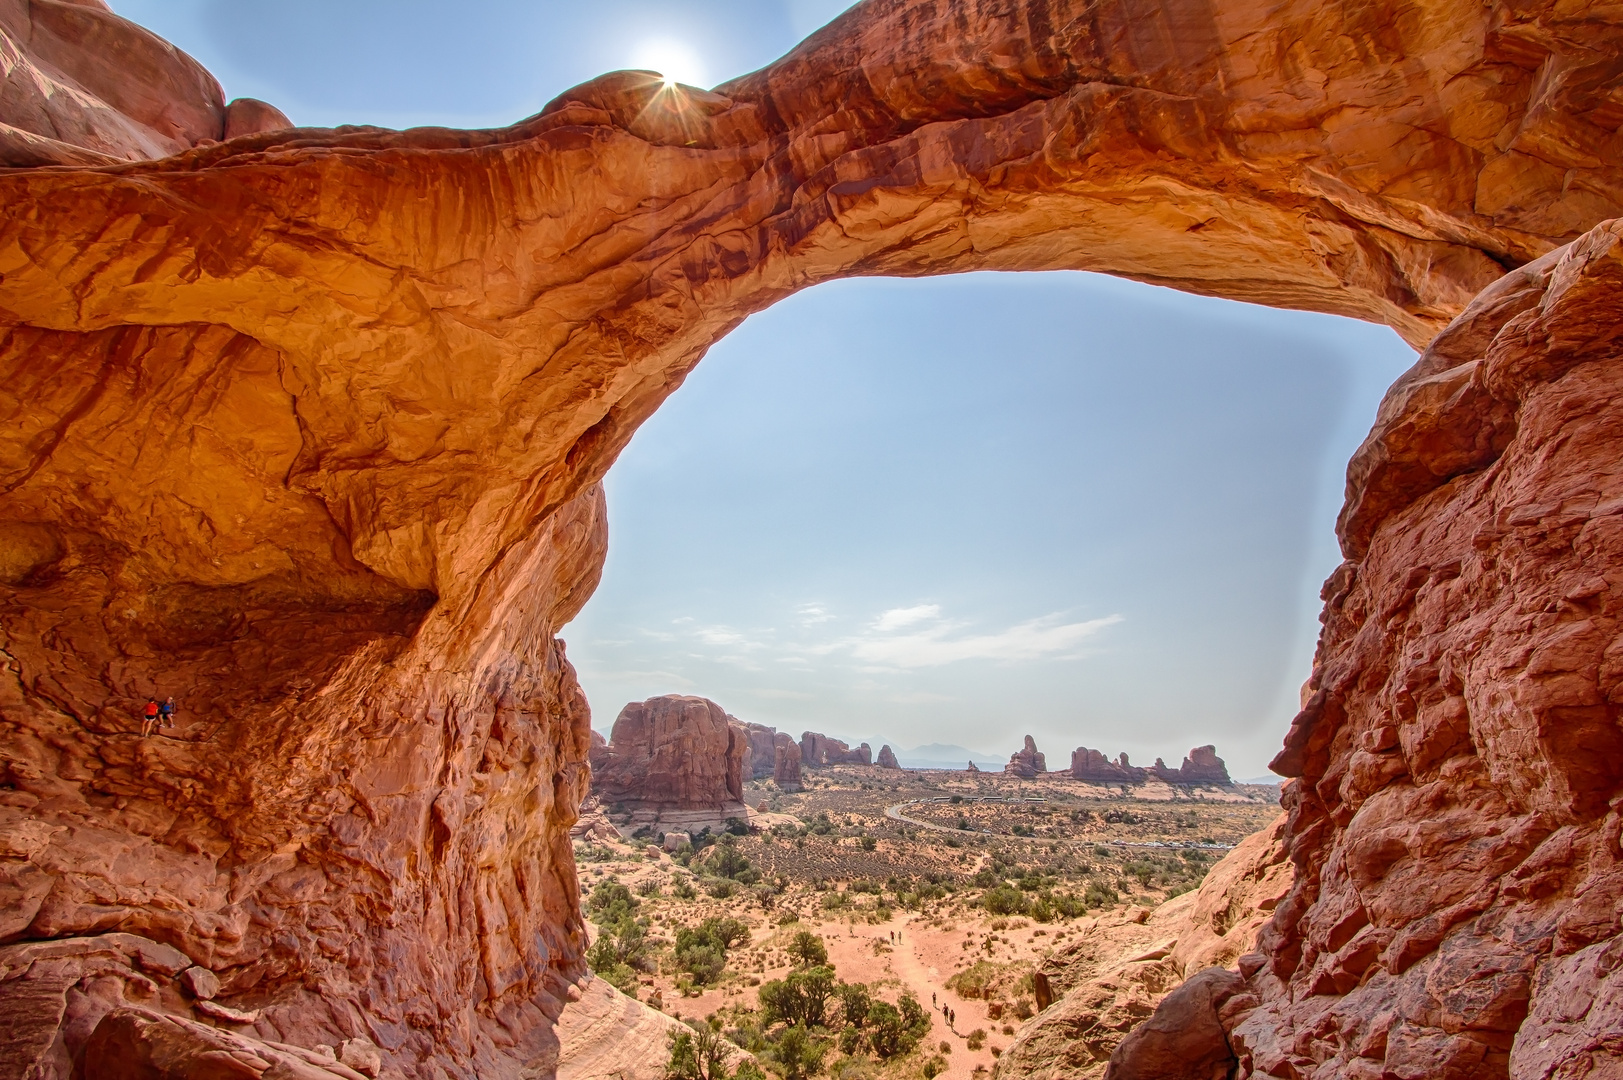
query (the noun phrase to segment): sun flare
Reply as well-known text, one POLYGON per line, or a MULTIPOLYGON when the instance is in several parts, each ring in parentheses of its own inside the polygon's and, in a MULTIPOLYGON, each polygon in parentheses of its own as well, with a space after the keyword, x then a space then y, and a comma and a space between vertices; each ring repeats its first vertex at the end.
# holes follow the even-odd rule
POLYGON ((668 39, 653 39, 641 43, 632 51, 632 67, 660 72, 667 89, 678 83, 702 87, 708 85, 702 61, 696 52, 684 42, 668 39))

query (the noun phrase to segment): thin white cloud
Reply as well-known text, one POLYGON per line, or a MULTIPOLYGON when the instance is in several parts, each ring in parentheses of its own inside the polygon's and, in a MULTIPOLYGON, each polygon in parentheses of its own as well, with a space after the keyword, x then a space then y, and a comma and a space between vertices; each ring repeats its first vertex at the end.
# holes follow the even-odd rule
POLYGON ((744 692, 760 697, 772 699, 783 699, 808 701, 815 700, 815 695, 806 692, 765 688, 763 689, 746 689, 744 692))
POLYGON ((899 704, 938 704, 951 702, 957 699, 952 696, 927 692, 911 692, 907 693, 893 694, 886 696, 886 700, 899 704))
POLYGON ((904 634, 865 634, 844 643, 854 658, 872 665, 906 669, 937 666, 971 660, 1028 661, 1065 655, 1106 628, 1122 621, 1120 614, 1079 622, 1063 622, 1057 613, 1015 625, 999 633, 955 636, 956 625, 945 623, 904 634))
POLYGON ((795 610, 798 621, 805 625, 815 625, 832 620, 835 616, 829 612, 822 604, 809 603, 798 606, 795 610))
POLYGON ((939 605, 929 604, 903 608, 891 609, 882 613, 873 626, 874 630, 884 632, 903 628, 925 620, 938 618, 941 610, 939 605))

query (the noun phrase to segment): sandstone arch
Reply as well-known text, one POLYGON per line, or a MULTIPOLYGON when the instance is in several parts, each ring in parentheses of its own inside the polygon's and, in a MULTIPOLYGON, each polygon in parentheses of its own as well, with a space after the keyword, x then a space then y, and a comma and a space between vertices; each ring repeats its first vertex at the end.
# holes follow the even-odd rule
MULTIPOLYGON (((129 929, 173 943, 226 974, 226 992, 270 994, 270 1029, 327 1033, 363 1022, 388 1035, 398 1061, 433 1058, 454 1071, 547 1059, 546 1014, 579 966, 581 931, 567 848, 587 751, 586 708, 555 633, 592 591, 606 541, 597 482, 635 430, 729 327, 791 291, 835 276, 1084 267, 1226 297, 1375 318, 1422 345, 1506 270, 1538 259, 1623 208, 1619 28, 1606 11, 1565 5, 1148 3, 1143 0, 869 0, 769 68, 705 93, 622 72, 573 90, 524 123, 498 131, 283 130, 249 135, 149 163, 0 171, 0 520, 1 703, 11 851, 5 933, 34 939, 129 929), (141 744, 126 721, 140 699, 167 689, 183 698, 181 738, 141 744)), ((1447 379, 1397 400, 1354 519, 1375 528, 1461 470, 1486 468, 1511 437, 1502 426, 1443 462, 1412 452, 1413 410, 1452 432, 1447 379)), ((1480 332, 1430 359, 1480 359, 1480 332)), ((1302 866, 1334 849, 1303 824, 1302 866)), ((1551 261, 1516 280, 1544 295, 1551 261)), ((1604 280, 1605 252, 1576 276, 1604 280)), ((1305 749, 1296 769, 1332 769, 1305 749)))

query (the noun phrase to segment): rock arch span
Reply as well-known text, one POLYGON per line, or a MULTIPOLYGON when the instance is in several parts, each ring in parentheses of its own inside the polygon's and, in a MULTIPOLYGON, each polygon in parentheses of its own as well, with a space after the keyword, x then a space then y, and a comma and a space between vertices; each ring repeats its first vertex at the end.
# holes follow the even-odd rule
MULTIPOLYGON (((1518 714, 1512 681, 1525 667, 1415 666, 1385 682, 1398 647, 1375 635, 1425 584, 1404 539, 1455 522, 1447 500, 1473 485, 1516 484, 1527 499, 1502 528, 1576 511, 1539 494, 1571 480, 1615 514, 1595 446, 1571 460, 1538 456, 1579 442, 1520 420, 1609 356, 1614 262, 1609 231, 1589 234, 1577 256, 1555 249, 1620 212, 1619 26, 1602 8, 1413 4, 869 0, 764 70, 703 93, 622 72, 576 87, 537 116, 502 131, 273 130, 214 144, 194 131, 176 157, 0 172, 0 708, 9 860, 3 931, 12 941, 132 931, 176 946, 221 975, 226 1000, 262 1004, 261 1032, 329 1040, 363 1027, 394 1063, 470 1072, 546 1067, 547 1017, 582 970, 567 833, 586 779, 587 710, 555 634, 593 589, 607 542, 597 480, 706 348, 749 314, 804 286, 839 276, 1085 268, 1237 299, 1383 321, 1419 346, 1484 295, 1391 397, 1355 467, 1316 693, 1281 762, 1301 784, 1292 843, 1306 883, 1277 921, 1257 999, 1288 1047, 1250 1038, 1248 1067, 1307 1076, 1321 1061, 1508 1069, 1515 1009, 1485 1019, 1446 1001, 1406 1036, 1335 1012, 1341 1001, 1380 1006, 1430 985, 1400 972, 1374 991, 1367 928, 1433 913, 1367 911, 1350 867, 1426 866, 1447 842, 1349 855, 1364 787, 1428 792, 1391 819, 1412 825, 1426 798, 1442 798, 1428 753, 1501 782, 1505 804, 1471 801, 1458 811, 1489 831, 1534 813, 1517 859, 1558 837, 1584 851, 1581 870, 1528 870, 1533 909, 1593 894, 1616 852, 1605 655, 1617 558, 1602 544, 1586 565, 1602 584, 1553 603, 1575 698, 1518 714), (152 693, 184 702, 175 738, 140 741, 132 712, 152 693), (1563 716, 1605 751, 1587 773, 1562 732, 1563 716), (1454 733, 1410 760, 1405 724, 1454 733), (1519 333, 1514 378, 1483 360, 1519 333), (1508 449, 1527 444, 1525 473, 1499 466, 1508 449)), ((1498 909, 1472 900, 1435 940, 1416 932, 1399 953, 1424 975, 1446 962, 1446 936, 1498 909)), ((1546 553, 1511 552, 1461 603, 1470 613, 1507 602, 1503 575, 1536 574, 1546 553)), ((1529 979, 1552 951, 1483 945, 1529 979)), ((1487 859, 1478 877, 1497 886, 1525 864, 1487 859)), ((27 0, 39 19, 98 4, 27 0)), ((1616 923, 1578 948, 1616 947, 1616 923)))

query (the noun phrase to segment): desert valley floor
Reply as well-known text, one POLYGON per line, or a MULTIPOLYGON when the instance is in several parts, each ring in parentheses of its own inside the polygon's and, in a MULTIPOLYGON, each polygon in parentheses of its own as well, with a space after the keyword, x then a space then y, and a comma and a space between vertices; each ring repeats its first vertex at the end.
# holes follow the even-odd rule
MULTIPOLYGON (((892 770, 848 764, 807 773, 805 791, 782 793, 768 779, 746 783, 747 819, 693 844, 661 844, 664 833, 600 806, 584 814, 575 845, 582 897, 600 940, 613 885, 624 885, 648 936, 645 955, 609 976, 627 992, 676 1018, 713 1021, 746 1048, 761 1049, 759 988, 801 967, 790 952, 797 934, 811 933, 821 940, 838 981, 865 984, 876 996, 893 1001, 909 993, 927 1010, 931 1026, 913 1051, 886 1059, 870 1052, 842 1053, 832 1036, 822 1068, 837 1078, 916 1075, 936 1069, 950 1080, 989 1071, 1037 1006, 1032 974, 1060 954, 1068 967, 1110 961, 1156 929, 1149 916, 1161 905, 1198 887, 1216 861, 1279 817, 1278 788, 1246 785, 1183 788, 1160 784, 1115 789, 1076 782, 1065 775, 1024 781, 1004 774, 892 770), (703 977, 683 969, 676 934, 722 918, 742 921, 748 937, 725 951, 725 968, 703 977)), ((1162 959, 1175 943, 1161 940, 1138 949, 1146 964, 1162 959)))

